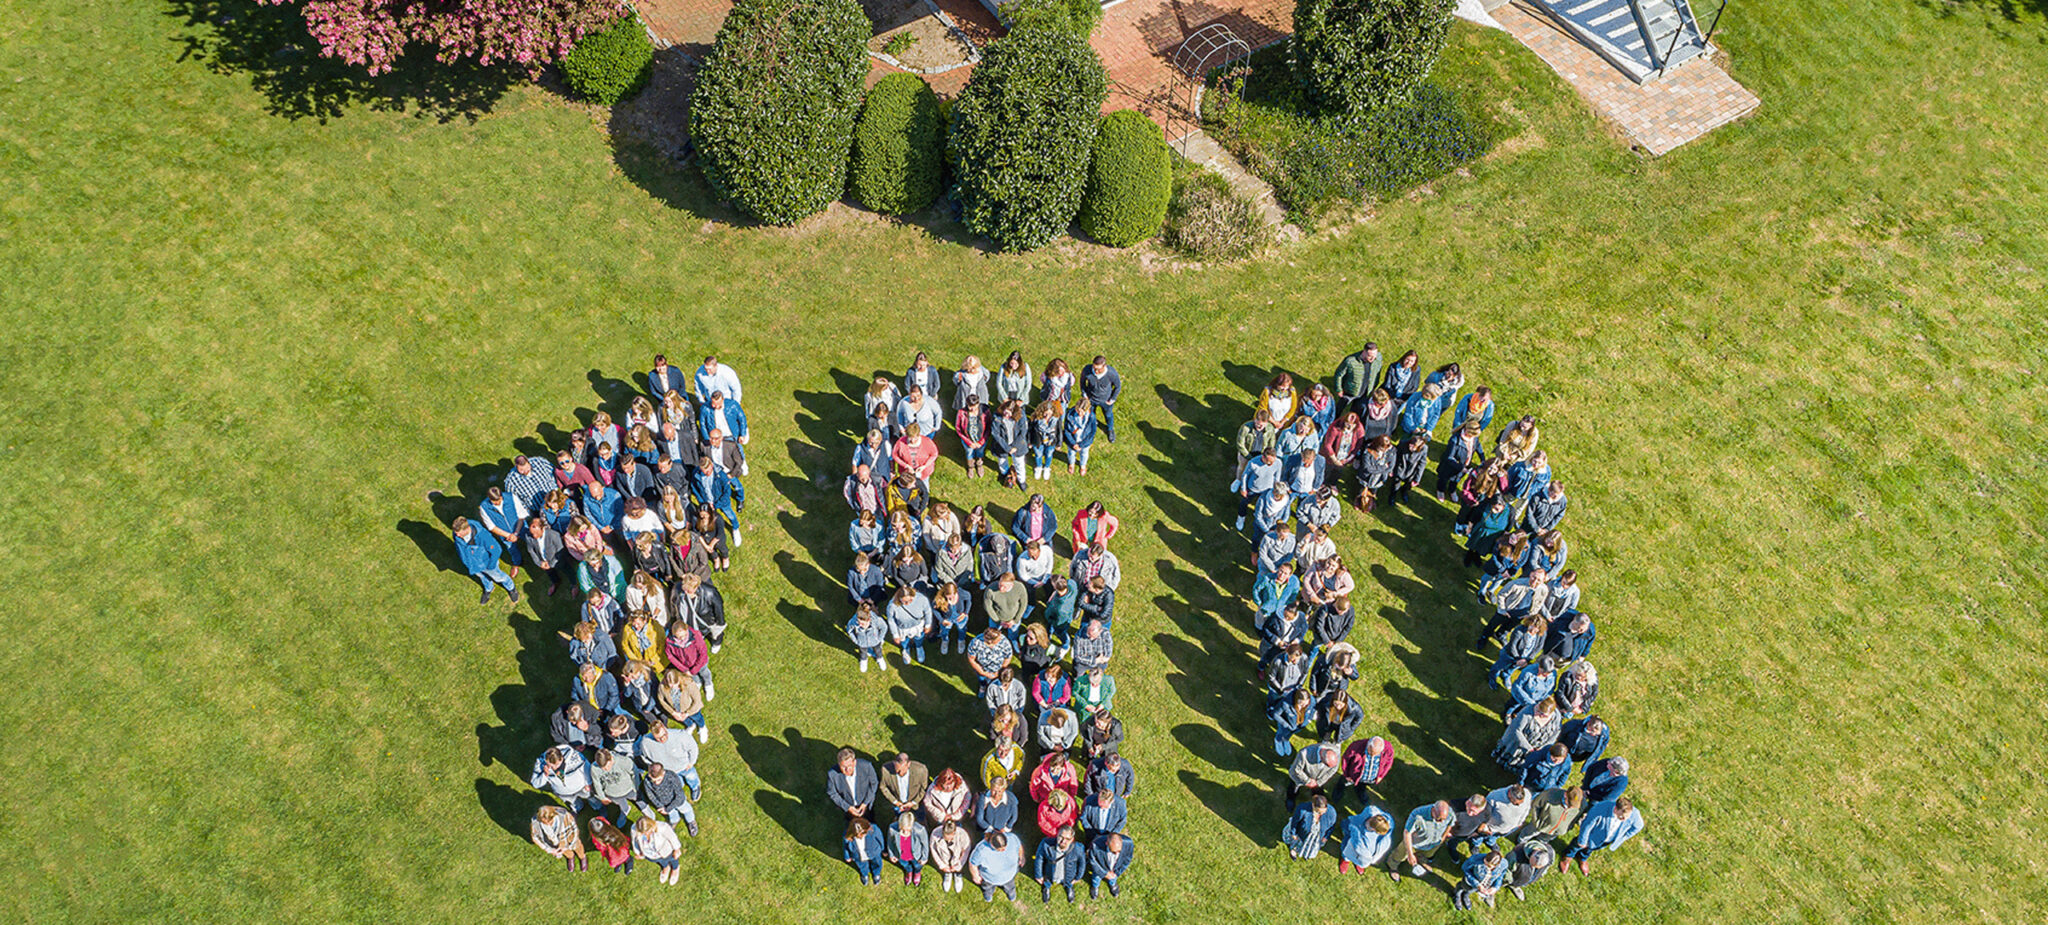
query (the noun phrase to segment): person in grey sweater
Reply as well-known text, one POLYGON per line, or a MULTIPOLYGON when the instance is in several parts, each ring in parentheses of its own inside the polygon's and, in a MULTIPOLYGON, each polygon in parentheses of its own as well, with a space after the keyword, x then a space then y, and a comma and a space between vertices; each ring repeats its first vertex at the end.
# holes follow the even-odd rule
POLYGON ((609 750, 599 750, 591 773, 593 797, 598 803, 616 807, 618 814, 618 825, 622 828, 627 826, 628 813, 640 788, 640 776, 633 762, 609 750))
POLYGON ((899 589, 888 607, 887 616, 889 637, 902 651, 906 667, 913 661, 921 665, 924 660, 924 642, 936 622, 929 599, 913 587, 906 586, 899 589))
POLYGON ((889 668, 881 649, 887 630, 886 624, 877 617, 872 603, 864 601, 858 607, 856 614, 845 626, 845 630, 856 647, 859 658, 859 670, 864 673, 868 671, 870 659, 879 663, 883 672, 889 668))
POLYGON ((1557 481, 1551 480, 1543 490, 1531 497, 1525 508, 1521 528, 1533 535, 1538 535, 1556 529, 1565 514, 1568 502, 1565 492, 1557 481))
POLYGON ((1025 685, 1015 677, 1015 668, 1006 665, 1000 669, 995 678, 984 688, 983 697, 991 717, 1006 705, 1021 713, 1029 703, 1025 685))

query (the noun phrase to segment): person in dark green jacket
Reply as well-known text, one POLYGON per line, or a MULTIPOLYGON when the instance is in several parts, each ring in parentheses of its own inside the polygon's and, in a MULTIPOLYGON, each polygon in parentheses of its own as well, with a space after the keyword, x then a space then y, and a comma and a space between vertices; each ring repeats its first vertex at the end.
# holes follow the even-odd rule
POLYGON ((1367 341, 1359 352, 1345 357, 1339 363, 1332 377, 1332 389, 1340 403, 1336 413, 1342 414, 1367 397, 1380 378, 1384 364, 1379 349, 1375 343, 1367 341))

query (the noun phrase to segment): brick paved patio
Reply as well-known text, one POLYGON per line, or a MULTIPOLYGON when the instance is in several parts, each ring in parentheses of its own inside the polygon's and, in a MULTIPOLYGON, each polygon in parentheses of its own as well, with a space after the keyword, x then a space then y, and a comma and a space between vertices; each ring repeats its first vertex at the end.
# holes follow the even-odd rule
POLYGON ((1547 17, 1517 2, 1491 11, 1503 28, 1532 50, 1572 85, 1596 110, 1652 155, 1661 155, 1745 115, 1761 105, 1758 97, 1733 79, 1713 61, 1698 60, 1678 68, 1662 78, 1639 85, 1547 17))

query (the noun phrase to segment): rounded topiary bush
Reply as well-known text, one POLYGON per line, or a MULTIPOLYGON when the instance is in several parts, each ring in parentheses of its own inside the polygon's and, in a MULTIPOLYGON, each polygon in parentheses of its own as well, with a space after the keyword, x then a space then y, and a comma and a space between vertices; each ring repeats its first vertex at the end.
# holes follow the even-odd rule
POLYGON ((1121 110, 1102 117, 1078 221, 1081 230, 1093 240, 1115 247, 1125 247, 1150 238, 1160 231, 1172 194, 1172 160, 1160 126, 1136 110, 1121 110))
POLYGON ((928 206, 942 192, 944 167, 943 116, 939 99, 921 77, 906 73, 889 73, 870 89, 858 120, 853 143, 849 177, 853 193, 864 206, 879 212, 901 215, 916 212, 928 206))
POLYGON ((956 101, 948 134, 948 158, 954 173, 963 219, 970 230, 988 237, 1004 250, 1028 250, 1045 245, 1064 232, 1079 209, 1107 84, 1102 64, 1086 41, 1068 32, 1045 28, 1023 28, 991 43, 956 101))
POLYGON ((566 83, 578 96, 609 106, 631 97, 645 87, 649 77, 654 50, 645 28, 636 16, 629 15, 580 38, 560 62, 566 83))
POLYGON ((791 224, 826 207, 845 191, 847 163, 867 67, 865 44, 873 29, 857 0, 737 0, 724 22, 692 94, 690 133, 711 188, 744 211, 770 224, 791 224))
POLYGON ((1431 71, 1445 45, 1457 0, 1297 0, 1292 19, 1296 35, 1289 47, 1292 70, 1314 99, 1328 111, 1357 116, 1406 101, 1431 71))

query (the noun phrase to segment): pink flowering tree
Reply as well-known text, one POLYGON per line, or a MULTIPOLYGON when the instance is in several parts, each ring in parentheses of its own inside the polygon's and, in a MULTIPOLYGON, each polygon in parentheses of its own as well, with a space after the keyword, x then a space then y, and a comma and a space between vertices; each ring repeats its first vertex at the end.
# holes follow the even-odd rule
POLYGON ((436 59, 446 64, 466 57, 484 65, 515 62, 533 71, 564 56, 577 39, 622 15, 627 9, 622 0, 260 0, 267 5, 300 4, 308 29, 326 56, 365 67, 371 75, 388 73, 402 54, 414 44, 433 48, 436 59))

